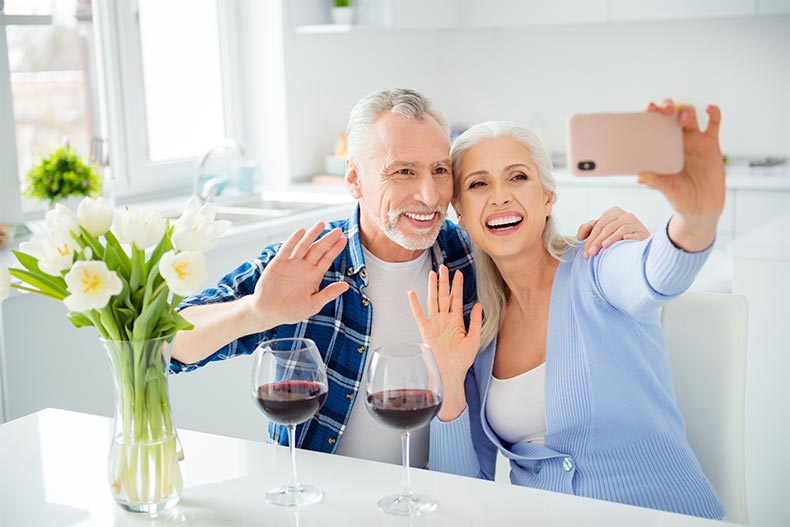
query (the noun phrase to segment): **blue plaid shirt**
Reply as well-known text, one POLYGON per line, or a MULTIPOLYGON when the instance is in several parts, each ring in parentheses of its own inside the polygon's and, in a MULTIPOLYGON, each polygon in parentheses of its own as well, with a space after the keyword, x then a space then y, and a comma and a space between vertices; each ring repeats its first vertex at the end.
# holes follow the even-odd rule
MULTIPOLYGON (((346 248, 334 261, 322 279, 321 288, 338 281, 345 281, 351 286, 344 294, 324 306, 319 313, 297 324, 279 326, 262 333, 248 335, 230 343, 196 364, 188 365, 172 360, 171 372, 191 371, 210 362, 253 352, 261 341, 277 338, 309 338, 315 341, 325 363, 329 382, 327 399, 319 413, 309 421, 298 426, 296 431, 297 447, 334 454, 358 395, 369 346, 374 307, 365 294, 367 277, 359 232, 359 206, 348 219, 330 223, 325 232, 339 226, 349 240, 346 248)), ((433 269, 444 263, 450 271, 461 270, 464 275, 464 312, 467 319, 476 298, 473 261, 468 234, 457 225, 446 220, 431 251, 433 269)), ((282 244, 274 244, 266 247, 256 259, 244 263, 220 280, 216 287, 207 289, 197 295, 184 299, 178 309, 190 306, 231 301, 252 293, 262 272, 280 248, 282 244)), ((269 433, 272 441, 287 445, 287 432, 285 427, 270 422, 269 433)))

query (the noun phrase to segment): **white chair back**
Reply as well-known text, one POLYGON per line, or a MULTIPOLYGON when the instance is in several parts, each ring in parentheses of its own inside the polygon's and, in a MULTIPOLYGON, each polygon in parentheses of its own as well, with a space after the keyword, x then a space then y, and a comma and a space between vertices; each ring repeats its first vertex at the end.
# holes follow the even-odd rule
POLYGON ((748 522, 746 498, 744 436, 745 379, 748 317, 748 303, 743 295, 689 292, 664 305, 661 316, 661 322, 670 358, 677 403, 686 424, 686 436, 699 461, 702 468, 724 504, 727 521, 744 524, 748 522))

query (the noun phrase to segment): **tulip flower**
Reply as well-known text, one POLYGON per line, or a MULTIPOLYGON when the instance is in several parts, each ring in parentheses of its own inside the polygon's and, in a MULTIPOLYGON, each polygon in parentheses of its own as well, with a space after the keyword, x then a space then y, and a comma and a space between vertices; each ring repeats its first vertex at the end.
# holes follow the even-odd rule
POLYGON ((176 253, 172 250, 162 255, 159 265, 159 271, 161 275, 166 281, 167 285, 174 294, 184 296, 197 292, 200 286, 207 277, 203 253, 198 251, 187 251, 176 253))
POLYGON ((79 243, 72 237, 70 231, 55 229, 47 236, 34 239, 29 242, 24 242, 20 244, 20 251, 30 255, 39 260, 39 266, 42 271, 50 275, 57 276, 71 268, 76 251, 78 251, 80 247, 79 243))
POLYGON ((124 213, 120 213, 115 215, 112 225, 112 230, 121 242, 132 244, 138 249, 144 250, 154 246, 159 242, 165 233, 166 227, 166 222, 157 210, 145 208, 135 209, 130 208, 124 213))
POLYGON ((187 203, 183 214, 176 222, 173 233, 173 246, 182 251, 201 251, 205 252, 212 249, 216 243, 216 239, 230 227, 230 222, 226 220, 215 221, 216 213, 214 205, 210 203, 200 205, 194 195, 187 203))
POLYGON ((111 297, 120 293, 124 286, 115 271, 110 271, 104 261, 78 261, 64 277, 70 295, 62 300, 70 312, 84 312, 94 309, 100 310, 106 307, 111 297))
POLYGON ((0 303, 4 300, 9 297, 10 291, 10 281, 11 277, 8 268, 1 264, 0 265, 0 303))
POLYGON ((74 211, 59 203, 53 208, 46 212, 44 229, 47 234, 52 235, 74 233, 79 234, 80 221, 74 211))
POLYGON ((95 199, 86 196, 80 204, 78 208, 77 215, 80 225, 88 231, 92 236, 97 237, 102 235, 109 230, 113 222, 114 216, 113 210, 109 203, 102 197, 95 199))

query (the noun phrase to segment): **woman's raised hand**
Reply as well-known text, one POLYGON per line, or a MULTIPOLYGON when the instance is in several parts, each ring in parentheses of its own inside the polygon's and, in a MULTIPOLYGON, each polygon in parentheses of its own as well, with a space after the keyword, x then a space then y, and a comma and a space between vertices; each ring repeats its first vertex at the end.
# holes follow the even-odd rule
POLYGON ((661 113, 668 115, 677 112, 678 123, 683 127, 684 168, 677 174, 659 174, 647 173, 639 174, 639 182, 661 191, 668 200, 676 213, 669 225, 669 236, 675 244, 689 251, 699 251, 708 247, 715 237, 717 223, 724 205, 725 189, 725 176, 724 165, 718 137, 722 111, 716 106, 710 105, 706 108, 709 118, 708 125, 704 131, 699 127, 694 107, 687 105, 675 105, 671 99, 665 99, 660 106, 653 103, 648 104, 644 111, 661 113))
POLYGON ((440 370, 444 387, 444 398, 439 416, 442 421, 452 420, 462 412, 466 405, 463 384, 467 372, 473 363, 480 345, 482 318, 482 304, 476 303, 471 312, 469 329, 465 327, 463 316, 463 273, 457 270, 454 275, 451 288, 448 267, 441 265, 438 276, 433 270, 429 276, 429 281, 426 314, 422 309, 414 292, 409 290, 409 299, 413 315, 417 323, 424 343, 428 344, 431 348, 440 370))

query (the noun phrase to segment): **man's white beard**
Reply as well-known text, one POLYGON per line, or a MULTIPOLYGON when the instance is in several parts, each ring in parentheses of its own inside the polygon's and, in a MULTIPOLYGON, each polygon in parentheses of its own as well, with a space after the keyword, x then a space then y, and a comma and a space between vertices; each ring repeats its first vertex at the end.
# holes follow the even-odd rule
POLYGON ((361 199, 360 204, 367 212, 370 218, 375 222, 388 238, 402 247, 408 250, 414 251, 427 249, 433 246, 446 216, 447 210, 442 211, 440 208, 427 209, 429 208, 405 208, 389 212, 387 221, 383 222, 375 211, 370 208, 365 200, 361 199), (399 218, 403 212, 421 213, 422 214, 438 212, 437 222, 429 229, 417 230, 419 234, 413 235, 408 235, 402 232, 398 227, 399 218))

